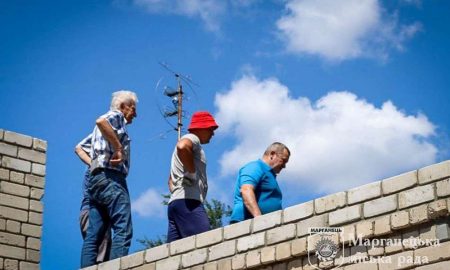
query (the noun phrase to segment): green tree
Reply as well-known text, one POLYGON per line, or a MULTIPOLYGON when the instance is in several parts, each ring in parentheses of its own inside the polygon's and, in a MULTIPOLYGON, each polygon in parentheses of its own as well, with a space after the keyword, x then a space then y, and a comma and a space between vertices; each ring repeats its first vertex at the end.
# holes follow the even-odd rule
POLYGON ((137 239, 138 242, 143 245, 146 249, 155 247, 163 244, 166 243, 167 239, 167 236, 165 235, 161 236, 157 236, 156 239, 149 239, 145 236, 144 235, 144 239, 137 239))
MULTIPOLYGON (((211 229, 219 228, 223 226, 223 219, 230 216, 232 212, 231 207, 220 201, 215 199, 211 199, 211 202, 207 201, 204 202, 206 212, 209 220, 211 229)), ((156 239, 148 239, 145 235, 143 239, 137 239, 138 242, 143 245, 146 249, 158 246, 164 244, 167 240, 167 235, 157 236, 156 239)), ((167 194, 160 194, 164 198, 162 202, 163 205, 168 205, 168 200, 171 196, 167 194)))
POLYGON ((211 202, 207 201, 205 201, 205 206, 208 217, 210 224, 211 229, 215 229, 223 226, 223 219, 224 217, 228 217, 231 215, 232 211, 231 207, 220 201, 212 198, 211 202))

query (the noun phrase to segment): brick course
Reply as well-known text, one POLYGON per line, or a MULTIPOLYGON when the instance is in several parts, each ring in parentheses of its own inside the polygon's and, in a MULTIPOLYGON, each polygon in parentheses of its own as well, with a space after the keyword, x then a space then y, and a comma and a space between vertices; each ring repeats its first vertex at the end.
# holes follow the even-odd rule
POLYGON ((259 216, 253 219, 253 229, 252 231, 253 233, 272 228, 280 224, 281 224, 281 218, 282 210, 270 213, 263 216, 259 216))
POLYGON ((353 206, 347 207, 330 213, 329 216, 329 225, 332 226, 339 225, 345 223, 347 223, 361 219, 361 205, 355 205, 353 206))
POLYGON ((380 215, 388 213, 396 210, 398 205, 397 200, 397 195, 395 194, 389 196, 366 202, 363 205, 363 213, 366 218, 380 215))
POLYGON ((414 186, 418 183, 418 180, 417 171, 412 171, 397 176, 386 179, 382 181, 382 188, 383 194, 390 194, 395 193, 402 190, 410 188, 414 186))
POLYGON ((420 184, 424 184, 432 182, 441 179, 450 177, 450 161, 445 161, 440 163, 431 165, 426 167, 419 170, 418 175, 418 179, 420 184))
POLYGON ((227 240, 246 235, 250 234, 251 230, 252 222, 252 220, 246 220, 241 222, 230 225, 224 227, 224 239, 227 240))
POLYGON ((375 182, 363 186, 352 189, 348 191, 348 204, 353 204, 371 199, 373 199, 381 196, 381 182, 375 182))
POLYGON ((313 215, 314 211, 313 201, 309 201, 309 202, 304 203, 286 208, 283 212, 283 223, 287 223, 295 221, 302 219, 304 219, 313 215))
POLYGON ((346 204, 346 193, 344 192, 338 192, 340 193, 333 194, 314 200, 315 213, 318 214, 326 212, 342 207, 346 204))
POLYGON ((214 230, 213 230, 203 233, 197 235, 196 238, 196 247, 198 248, 212 245, 221 242, 223 239, 223 228, 219 228, 214 230))
POLYGON ((4 135, 3 139, 5 142, 13 144, 27 147, 31 147, 33 138, 27 135, 25 135, 10 131, 4 131, 4 135))
POLYGON ((432 201, 434 198, 434 185, 430 184, 431 185, 427 185, 414 188, 410 190, 402 191, 404 192, 399 193, 399 208, 401 209, 420 204, 425 202, 432 201))

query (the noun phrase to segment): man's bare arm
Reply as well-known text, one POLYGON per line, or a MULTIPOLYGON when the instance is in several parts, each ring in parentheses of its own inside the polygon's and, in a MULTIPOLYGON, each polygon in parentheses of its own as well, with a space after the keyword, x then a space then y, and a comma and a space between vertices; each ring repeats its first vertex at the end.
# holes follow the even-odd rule
POLYGON ((245 184, 243 185, 242 185, 240 190, 244 203, 244 204, 247 209, 252 215, 253 217, 260 216, 261 212, 256 200, 256 198, 254 190, 254 186, 249 184, 245 184))
POLYGON ((90 166, 91 162, 91 158, 90 157, 81 147, 82 146, 77 145, 75 148, 75 152, 77 155, 86 165, 90 166))
POLYGON ((194 162, 193 145, 191 140, 185 138, 180 140, 177 144, 177 154, 186 171, 190 173, 194 173, 196 172, 194 162))

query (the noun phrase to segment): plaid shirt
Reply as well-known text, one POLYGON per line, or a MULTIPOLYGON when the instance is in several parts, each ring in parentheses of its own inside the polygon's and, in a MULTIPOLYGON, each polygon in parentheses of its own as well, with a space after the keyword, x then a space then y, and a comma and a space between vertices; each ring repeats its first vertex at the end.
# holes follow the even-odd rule
POLYGON ((90 156, 92 143, 92 134, 89 134, 88 136, 83 139, 83 140, 78 143, 78 146, 80 146, 80 148, 90 156))
POLYGON ((112 146, 102 135, 101 131, 95 125, 92 135, 91 167, 90 168, 91 172, 98 168, 105 168, 117 170, 126 175, 128 174, 130 163, 130 141, 126 128, 126 121, 122 112, 118 111, 109 111, 101 117, 106 119, 109 123, 117 136, 121 144, 123 149, 122 162, 117 166, 113 166, 109 163, 115 150, 112 146))

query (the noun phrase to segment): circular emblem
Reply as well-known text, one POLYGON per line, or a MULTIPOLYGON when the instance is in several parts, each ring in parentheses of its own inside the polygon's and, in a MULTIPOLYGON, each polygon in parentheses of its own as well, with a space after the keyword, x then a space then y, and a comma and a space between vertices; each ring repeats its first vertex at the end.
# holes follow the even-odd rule
POLYGON ((339 249, 339 247, 331 240, 327 238, 322 237, 317 243, 315 247, 316 249, 316 254, 319 260, 324 261, 329 261, 335 258, 339 249))

